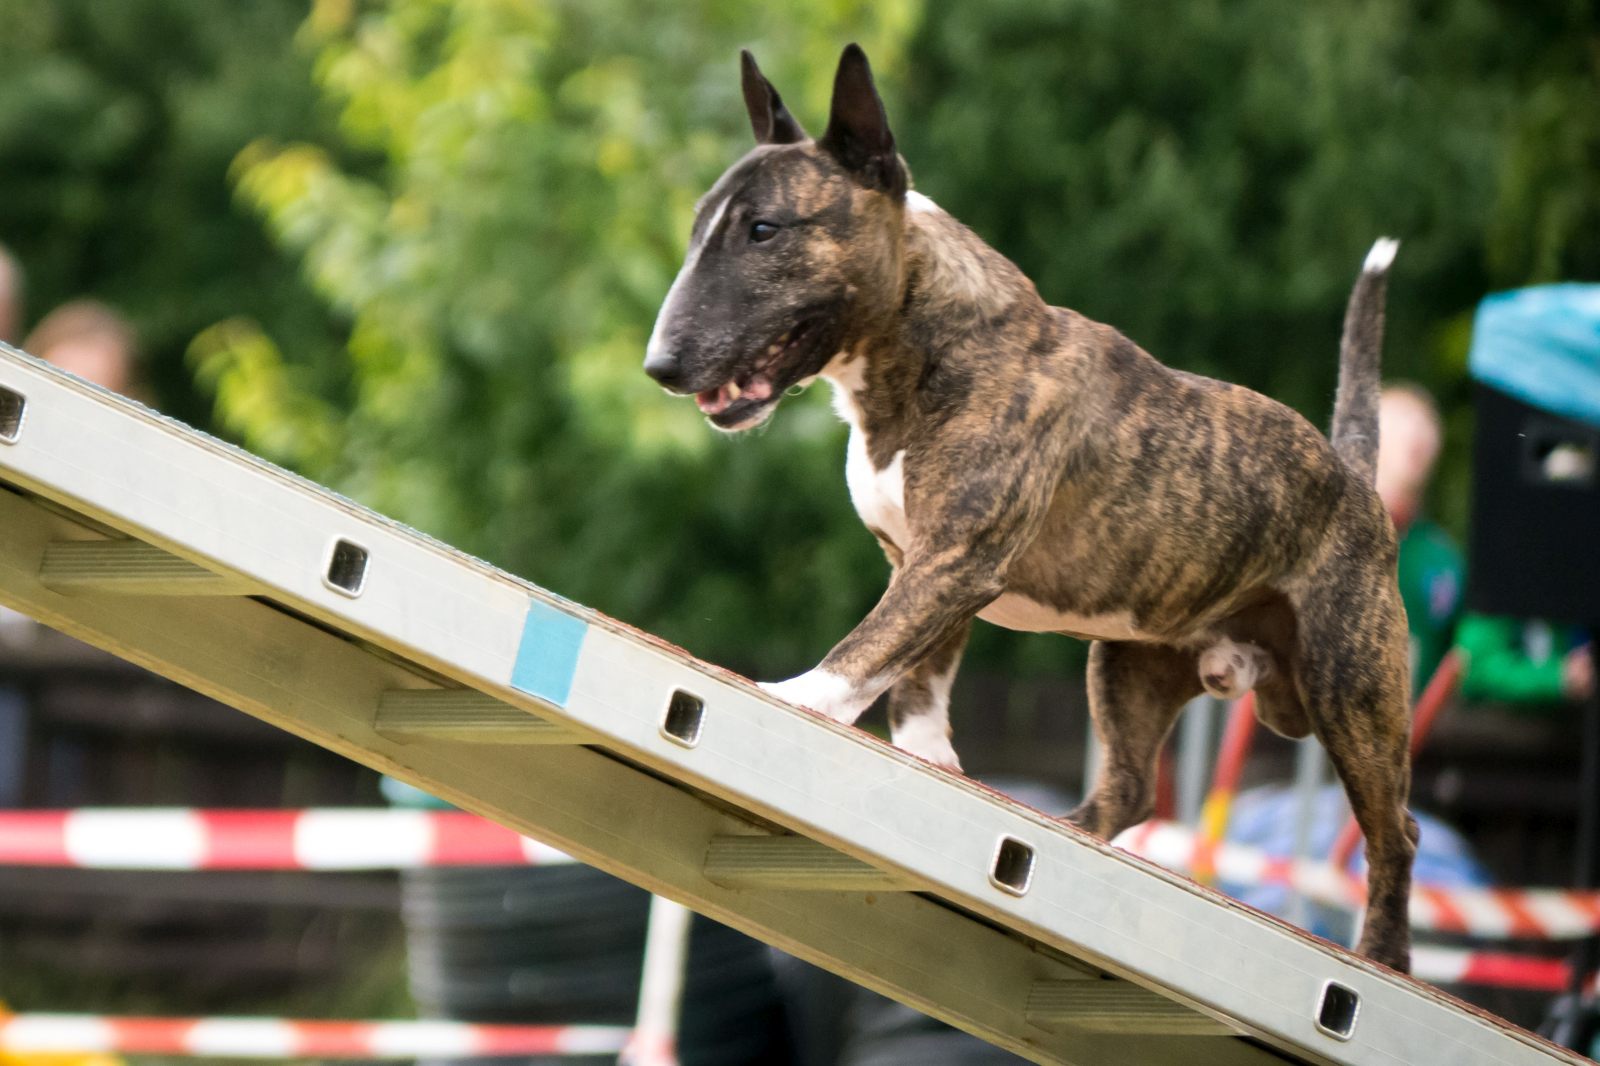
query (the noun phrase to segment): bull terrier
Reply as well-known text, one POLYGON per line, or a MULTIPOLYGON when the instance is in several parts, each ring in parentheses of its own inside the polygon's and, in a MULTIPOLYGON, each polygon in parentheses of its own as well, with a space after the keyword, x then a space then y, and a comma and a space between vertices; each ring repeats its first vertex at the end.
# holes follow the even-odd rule
POLYGON ((757 145, 720 177, 698 205, 687 257, 660 310, 643 366, 669 392, 692 396, 713 426, 731 432, 761 425, 793 386, 824 377, 850 430, 845 475, 852 502, 893 566, 882 600, 815 668, 767 691, 848 724, 885 692, 893 743, 954 771, 947 710, 952 682, 974 617, 1014 630, 1058 632, 1092 640, 1086 685, 1103 755, 1097 785, 1066 819, 1108 840, 1150 814, 1156 753, 1182 706, 1205 689, 1232 697, 1254 687, 1261 720, 1289 738, 1316 734, 1334 762, 1368 845, 1370 907, 1358 950, 1400 971, 1409 967, 1408 898, 1417 831, 1409 812, 1407 628, 1396 579, 1396 535, 1373 486, 1384 293, 1396 242, 1378 240, 1359 274, 1346 312, 1332 433, 1327 439, 1295 411, 1252 390, 1164 366, 1114 329, 1045 302, 1017 267, 910 185, 864 52, 851 44, 838 65, 826 133, 809 138, 747 52, 742 57, 742 89, 757 145))

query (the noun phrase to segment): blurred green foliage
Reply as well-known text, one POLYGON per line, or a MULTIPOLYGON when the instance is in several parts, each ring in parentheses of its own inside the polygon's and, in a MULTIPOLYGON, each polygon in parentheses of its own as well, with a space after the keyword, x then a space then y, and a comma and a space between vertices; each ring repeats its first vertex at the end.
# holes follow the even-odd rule
POLYGON ((319 390, 321 351, 295 352, 245 321, 227 321, 196 341, 196 368, 218 391, 221 419, 252 448, 569 596, 657 630, 703 654, 745 669, 803 668, 861 616, 882 584, 885 562, 852 517, 839 478, 838 428, 822 402, 797 403, 759 442, 731 440, 709 432, 691 403, 668 400, 639 368, 656 306, 680 263, 696 198, 750 142, 736 75, 738 45, 759 49, 794 100, 823 110, 840 40, 862 39, 892 72, 912 23, 910 3, 563 2, 395 0, 382 6, 319 2, 304 30, 322 91, 340 107, 342 136, 382 162, 371 179, 350 173, 317 146, 257 143, 239 158, 239 187, 284 244, 302 254, 313 286, 350 324, 348 380, 340 391, 319 390))
POLYGON ((299 275, 298 263, 276 248, 255 217, 232 197, 227 177, 232 160, 252 139, 264 136, 323 137, 309 57, 289 45, 306 12, 305 0, 259 0, 224 7, 209 0, 5 0, 0 5, 0 238, 26 267, 29 322, 66 299, 93 295, 128 313, 140 335, 153 383, 170 413, 206 423, 212 399, 194 390, 181 354, 199 331, 228 316, 246 314, 270 323, 281 343, 327 350, 341 335, 299 275))
MULTIPOLYGON (((858 619, 880 591, 887 567, 850 511, 841 476, 843 432, 819 394, 789 400, 768 431, 735 440, 712 433, 687 401, 665 398, 639 371, 644 338, 685 247, 693 199, 750 143, 737 88, 736 48, 751 46, 803 122, 819 130, 839 45, 859 38, 872 56, 916 184, 1023 266, 1048 298, 1116 325, 1168 363, 1249 384, 1326 420, 1341 306, 1365 247, 1381 232, 1405 238, 1391 293, 1390 376, 1421 379, 1439 392, 1453 436, 1436 492, 1440 515, 1460 533, 1466 510, 1466 351, 1472 308, 1487 290, 1600 275, 1600 16, 1585 0, 1538 0, 1511 8, 1485 0, 1288 5, 1261 0, 1132 6, 1099 0, 995 0, 985 4, 572 0, 266 0, 224 14, 204 0, 14 0, 0 9, 0 239, 17 245, 51 299, 89 288, 130 308, 146 334, 166 405, 193 416, 182 349, 223 430, 252 448, 440 537, 730 665, 771 677, 808 666, 858 619)), ((1061 645, 982 632, 972 658, 1042 671, 1067 659, 1061 645)))

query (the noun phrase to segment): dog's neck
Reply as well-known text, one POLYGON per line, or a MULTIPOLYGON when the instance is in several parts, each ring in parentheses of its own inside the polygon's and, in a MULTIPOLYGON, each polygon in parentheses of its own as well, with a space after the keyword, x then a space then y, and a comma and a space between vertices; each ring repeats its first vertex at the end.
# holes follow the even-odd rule
POLYGON ((822 372, 835 388, 835 407, 847 422, 870 435, 875 459, 904 447, 919 390, 941 366, 972 362, 997 349, 1050 329, 1051 312, 1030 280, 1012 263, 926 197, 913 191, 907 194, 900 305, 874 317, 822 372))
POLYGON ((1018 310, 1042 310, 1044 305, 1031 281, 1018 268, 959 221, 921 194, 914 191, 907 194, 905 213, 905 246, 906 275, 904 313, 912 326, 930 321, 937 325, 941 333, 968 332, 1003 315, 1016 304, 1018 310))

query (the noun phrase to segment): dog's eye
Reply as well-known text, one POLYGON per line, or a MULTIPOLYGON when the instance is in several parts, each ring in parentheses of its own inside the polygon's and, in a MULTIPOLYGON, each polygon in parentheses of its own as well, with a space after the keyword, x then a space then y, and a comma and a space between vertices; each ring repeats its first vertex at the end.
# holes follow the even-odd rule
POLYGON ((764 221, 756 221, 750 227, 750 241, 760 243, 770 240, 777 235, 779 228, 776 224, 764 221))

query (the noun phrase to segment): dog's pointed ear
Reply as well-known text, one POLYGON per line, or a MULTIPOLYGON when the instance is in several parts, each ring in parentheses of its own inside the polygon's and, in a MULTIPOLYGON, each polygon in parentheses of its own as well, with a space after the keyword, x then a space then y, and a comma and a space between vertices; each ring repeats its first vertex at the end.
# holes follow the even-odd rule
POLYGON ((806 133, 785 107, 779 94, 761 72, 751 52, 741 50, 741 79, 743 95, 757 144, 783 144, 796 143, 806 139, 806 133))
POLYGON ((881 188, 895 196, 903 196, 907 186, 907 176, 898 156, 884 107, 876 89, 868 59, 858 44, 850 43, 843 51, 835 79, 829 124, 819 144, 844 166, 873 186, 881 188))

